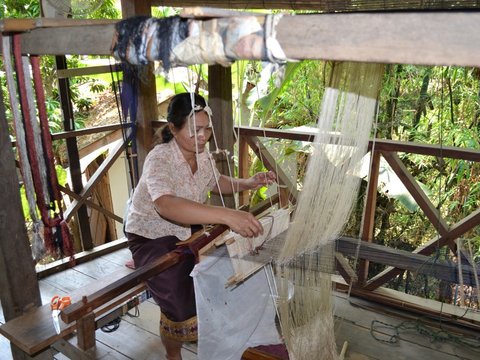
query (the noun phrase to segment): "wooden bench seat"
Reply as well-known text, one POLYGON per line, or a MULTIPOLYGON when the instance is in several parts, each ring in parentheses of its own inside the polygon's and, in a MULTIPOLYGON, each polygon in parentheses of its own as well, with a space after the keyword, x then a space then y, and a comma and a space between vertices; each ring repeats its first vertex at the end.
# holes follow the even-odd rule
MULTIPOLYGON (((19 317, 15 318, 0 326, 0 333, 28 355, 33 356, 49 348, 53 344, 58 341, 70 337, 74 333, 77 327, 76 322, 66 323, 60 321, 61 333, 57 334, 53 325, 52 312, 49 303, 33 309, 19 317)), ((62 296, 69 295, 74 303, 80 301, 83 297, 103 289, 114 282, 120 280, 134 272, 134 271, 125 267, 105 278, 99 279, 84 287, 80 288, 69 294, 58 294, 62 296)), ((94 313, 97 319, 115 308, 120 303, 124 302, 129 298, 139 293, 145 289, 144 284, 139 284, 120 296, 104 303, 96 308, 94 313)))

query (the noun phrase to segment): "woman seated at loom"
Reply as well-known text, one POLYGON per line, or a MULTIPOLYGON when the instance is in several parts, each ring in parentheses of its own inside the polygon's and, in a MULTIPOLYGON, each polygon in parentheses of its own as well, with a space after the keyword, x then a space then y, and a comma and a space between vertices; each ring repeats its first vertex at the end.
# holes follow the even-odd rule
MULTIPOLYGON (((169 105, 167 118, 168 123, 162 130, 162 143, 154 147, 147 156, 144 165, 143 173, 135 190, 127 217, 126 230, 129 247, 133 255, 135 266, 140 267, 175 249, 177 242, 185 240, 191 236, 193 224, 223 224, 244 237, 254 237, 264 232, 261 223, 250 213, 222 207, 206 205, 207 193, 211 191, 224 194, 257 188, 273 183, 277 176, 272 172, 261 172, 247 179, 236 179, 220 174, 205 149, 206 145, 212 134, 211 111, 204 98, 197 94, 183 93, 173 97, 169 105)), ((189 254, 185 260, 147 281, 148 287, 161 310, 160 323, 160 335, 169 360, 181 359, 181 346, 183 341, 195 341, 197 337, 196 308, 193 281, 189 275, 194 265, 194 256, 189 254)))

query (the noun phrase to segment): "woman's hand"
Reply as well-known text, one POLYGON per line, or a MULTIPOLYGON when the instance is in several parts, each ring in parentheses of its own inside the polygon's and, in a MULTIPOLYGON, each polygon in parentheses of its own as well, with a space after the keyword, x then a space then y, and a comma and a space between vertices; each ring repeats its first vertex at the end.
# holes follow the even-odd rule
POLYGON ((263 234, 263 227, 259 221, 250 213, 243 211, 236 210, 230 209, 225 208, 226 214, 225 224, 230 227, 231 230, 239 234, 244 237, 256 237, 263 234))
POLYGON ((261 172, 257 173, 248 179, 247 181, 249 185, 249 189, 254 190, 259 188, 263 186, 267 186, 270 185, 276 181, 276 175, 273 171, 269 171, 267 172, 261 172))

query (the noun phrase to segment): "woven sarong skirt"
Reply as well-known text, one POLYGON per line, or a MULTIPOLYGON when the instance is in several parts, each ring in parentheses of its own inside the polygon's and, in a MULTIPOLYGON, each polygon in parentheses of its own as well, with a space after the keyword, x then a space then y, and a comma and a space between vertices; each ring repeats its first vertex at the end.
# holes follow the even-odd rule
MULTIPOLYGON (((196 341, 197 335, 196 307, 193 280, 190 275, 195 264, 195 260, 193 254, 187 254, 182 261, 146 281, 148 288, 152 295, 152 297, 159 306, 161 311, 160 326, 160 334, 169 338, 180 341, 196 341)), ((148 239, 132 233, 127 233, 128 245, 131 251, 135 265, 137 268, 153 262, 163 255, 176 249, 176 244, 180 240, 174 236, 167 236, 155 239, 148 239)))

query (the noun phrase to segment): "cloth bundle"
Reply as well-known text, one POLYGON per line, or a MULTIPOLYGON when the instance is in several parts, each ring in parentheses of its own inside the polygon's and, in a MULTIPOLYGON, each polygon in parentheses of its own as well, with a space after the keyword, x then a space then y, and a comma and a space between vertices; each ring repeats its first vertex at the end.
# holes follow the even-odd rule
POLYGON ((115 58, 133 65, 144 65, 151 61, 160 61, 166 71, 172 66, 183 66, 195 64, 220 64, 227 67, 236 59, 263 60, 273 62, 285 62, 285 55, 275 38, 275 27, 282 15, 268 15, 266 16, 247 16, 209 19, 205 21, 178 17, 156 18, 142 16, 130 18, 117 23, 111 51, 115 58))

